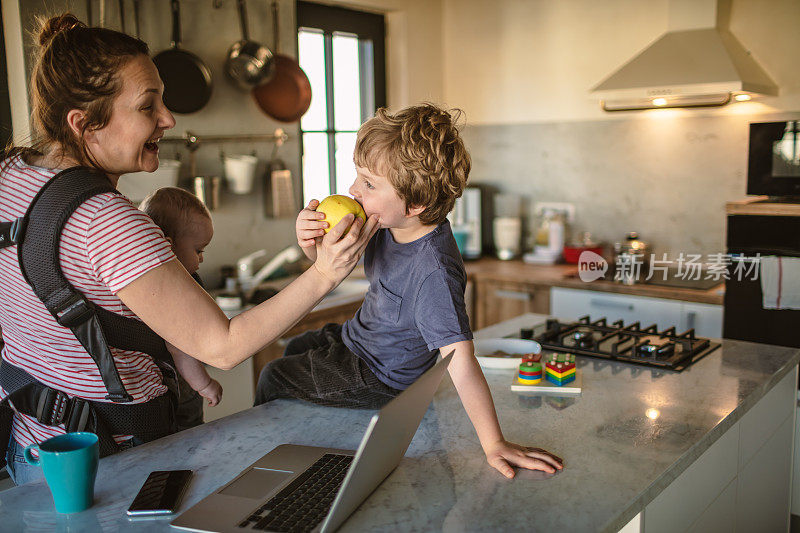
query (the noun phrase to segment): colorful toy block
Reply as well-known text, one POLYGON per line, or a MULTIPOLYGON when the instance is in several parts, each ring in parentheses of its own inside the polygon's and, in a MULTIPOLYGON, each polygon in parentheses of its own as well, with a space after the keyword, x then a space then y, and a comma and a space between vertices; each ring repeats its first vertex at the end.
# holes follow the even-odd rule
POLYGON ((539 354, 535 354, 537 360, 533 360, 534 354, 525 354, 511 385, 511 391, 527 394, 553 394, 559 396, 581 394, 581 377, 578 373, 575 363, 575 358, 573 354, 554 353, 543 357, 539 354))
POLYGON ((573 354, 566 354, 561 353, 552 355, 550 360, 545 365, 545 379, 550 382, 556 385, 561 386, 574 380, 576 375, 576 370, 573 354))
POLYGON ((541 363, 530 360, 526 360, 524 359, 518 370, 517 382, 523 385, 533 385, 541 382, 543 373, 541 363))

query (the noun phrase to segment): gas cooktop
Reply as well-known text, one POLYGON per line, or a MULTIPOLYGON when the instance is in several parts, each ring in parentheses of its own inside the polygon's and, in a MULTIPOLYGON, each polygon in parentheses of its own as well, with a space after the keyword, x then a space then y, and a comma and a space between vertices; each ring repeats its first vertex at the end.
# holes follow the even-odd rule
POLYGON ((548 319, 546 323, 522 329, 519 336, 525 339, 531 339, 540 343, 543 349, 576 354, 680 371, 719 347, 719 343, 712 342, 708 339, 696 337, 693 329, 678 334, 674 326, 659 332, 655 324, 642 328, 639 322, 626 325, 621 320, 608 324, 605 317, 591 322, 590 316, 585 316, 574 322, 562 322, 556 319, 548 319))

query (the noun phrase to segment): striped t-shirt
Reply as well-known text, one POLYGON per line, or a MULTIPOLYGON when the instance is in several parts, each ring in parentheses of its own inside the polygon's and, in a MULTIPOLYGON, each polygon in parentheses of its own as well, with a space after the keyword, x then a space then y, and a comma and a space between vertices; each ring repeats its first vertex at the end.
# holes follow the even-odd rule
MULTIPOLYGON (((65 225, 61 237, 60 258, 63 275, 92 302, 112 312, 129 317, 136 317, 116 295, 118 291, 150 270, 175 258, 161 230, 126 198, 119 193, 105 193, 90 198, 75 211, 65 225)), ((73 396, 104 402, 107 392, 97 366, 70 330, 58 324, 21 275, 16 246, 0 249, 0 326, 4 342, 2 359, 24 370, 43 383, 73 396)), ((0 221, 11 221, 24 215, 35 194, 58 171, 29 165, 18 155, 3 162, 0 174, 0 221)), ((159 369, 151 358, 142 352, 111 349, 123 384, 135 403, 146 402, 166 392, 159 369)), ((63 426, 53 427, 40 424, 31 416, 16 414, 13 423, 13 437, 23 447, 66 432, 63 426)), ((0 386, 0 399, 7 394, 0 386)))

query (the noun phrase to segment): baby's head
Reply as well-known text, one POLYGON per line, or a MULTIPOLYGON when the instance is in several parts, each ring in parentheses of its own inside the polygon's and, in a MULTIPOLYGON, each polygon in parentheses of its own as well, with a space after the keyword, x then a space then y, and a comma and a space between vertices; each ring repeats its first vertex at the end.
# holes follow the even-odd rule
POLYGON ((357 167, 368 170, 371 174, 385 178, 389 181, 400 199, 404 202, 407 210, 413 206, 421 210, 418 215, 420 222, 426 226, 443 222, 466 185, 471 165, 471 159, 465 147, 456 124, 462 115, 460 110, 447 111, 432 104, 426 103, 405 108, 392 115, 383 107, 359 128, 354 153, 354 161, 357 167))
POLYGON ((174 187, 167 187, 156 190, 147 196, 138 208, 148 214, 161 229, 172 246, 173 252, 184 267, 191 274, 196 272, 203 260, 203 253, 205 248, 210 242, 213 236, 213 226, 210 213, 205 206, 197 197, 185 190, 174 187))

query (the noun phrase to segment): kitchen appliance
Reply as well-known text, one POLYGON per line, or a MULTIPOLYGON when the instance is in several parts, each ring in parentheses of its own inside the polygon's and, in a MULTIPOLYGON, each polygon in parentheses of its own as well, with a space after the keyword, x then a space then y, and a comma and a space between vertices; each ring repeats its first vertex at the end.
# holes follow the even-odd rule
POLYGON ((228 74, 241 88, 249 90, 254 86, 267 81, 272 74, 272 53, 267 47, 249 39, 245 0, 238 0, 237 5, 242 35, 242 39, 234 43, 228 51, 225 67, 228 74))
POLYGON ((170 111, 183 114, 196 112, 205 106, 210 99, 212 92, 212 79, 211 72, 205 63, 196 55, 181 48, 181 33, 179 0, 171 0, 172 22, 172 38, 171 47, 156 54, 152 59, 164 84, 163 99, 166 106, 170 111))
POLYGON ((800 202, 800 120, 778 122, 750 123, 747 193, 751 195, 766 195, 785 199, 784 201, 800 202))
POLYGON ((727 247, 730 258, 724 300, 723 337, 741 340, 800 348, 800 337, 797 333, 797 328, 800 323, 800 310, 786 309, 764 309, 759 260, 765 256, 800 257, 800 216, 729 215, 727 224, 727 247))
POLYGON ((581 239, 564 245, 563 250, 563 254, 564 262, 568 264, 578 264, 581 254, 588 251, 602 256, 603 252, 603 247, 598 243, 592 241, 590 233, 585 232, 581 235, 581 239))
POLYGON ((548 319, 544 324, 540 324, 520 330, 519 337, 536 341, 546 350, 570 353, 670 370, 681 371, 704 356, 718 348, 721 344, 702 338, 696 337, 693 329, 678 334, 674 325, 660 332, 655 324, 643 328, 638 322, 625 325, 621 320, 608 324, 606 317, 593 321, 587 315, 575 322, 562 322, 556 319, 548 319))
POLYGON ((535 206, 536 213, 542 216, 542 222, 535 234, 535 240, 533 252, 523 256, 523 261, 536 264, 554 264, 561 259, 565 242, 566 222, 574 217, 574 207, 571 211, 568 204, 559 204, 555 203, 549 204, 540 203, 535 206))
POLYGON ((495 217, 493 221, 493 231, 495 247, 495 252, 498 258, 502 260, 509 260, 517 257, 520 252, 521 240, 521 221, 520 217, 495 217))
POLYGON ((626 236, 625 241, 614 243, 613 265, 615 272, 613 279, 626 285, 630 285, 645 280, 649 267, 649 255, 650 249, 649 245, 640 239, 637 232, 629 232, 626 236))
POLYGON ((312 98, 312 91, 309 79, 294 57, 279 53, 280 48, 279 27, 279 10, 277 1, 273 1, 271 5, 273 18, 274 54, 271 61, 272 65, 271 77, 266 82, 254 87, 251 92, 257 104, 263 112, 278 121, 289 123, 299 121, 308 109, 312 98))
POLYGON ((465 259, 476 259, 480 257, 482 252, 482 233, 481 229, 482 219, 482 194, 481 189, 474 187, 465 188, 461 197, 456 200, 453 210, 448 216, 451 226, 454 231, 465 231, 467 235, 462 254, 465 259))
POLYGON ((684 107, 724 105, 731 101, 733 96, 747 97, 754 94, 778 95, 778 87, 753 56, 729 30, 730 0, 670 0, 668 4, 668 31, 661 36, 593 88, 590 94, 601 100, 604 110, 613 111, 667 107, 684 107))

